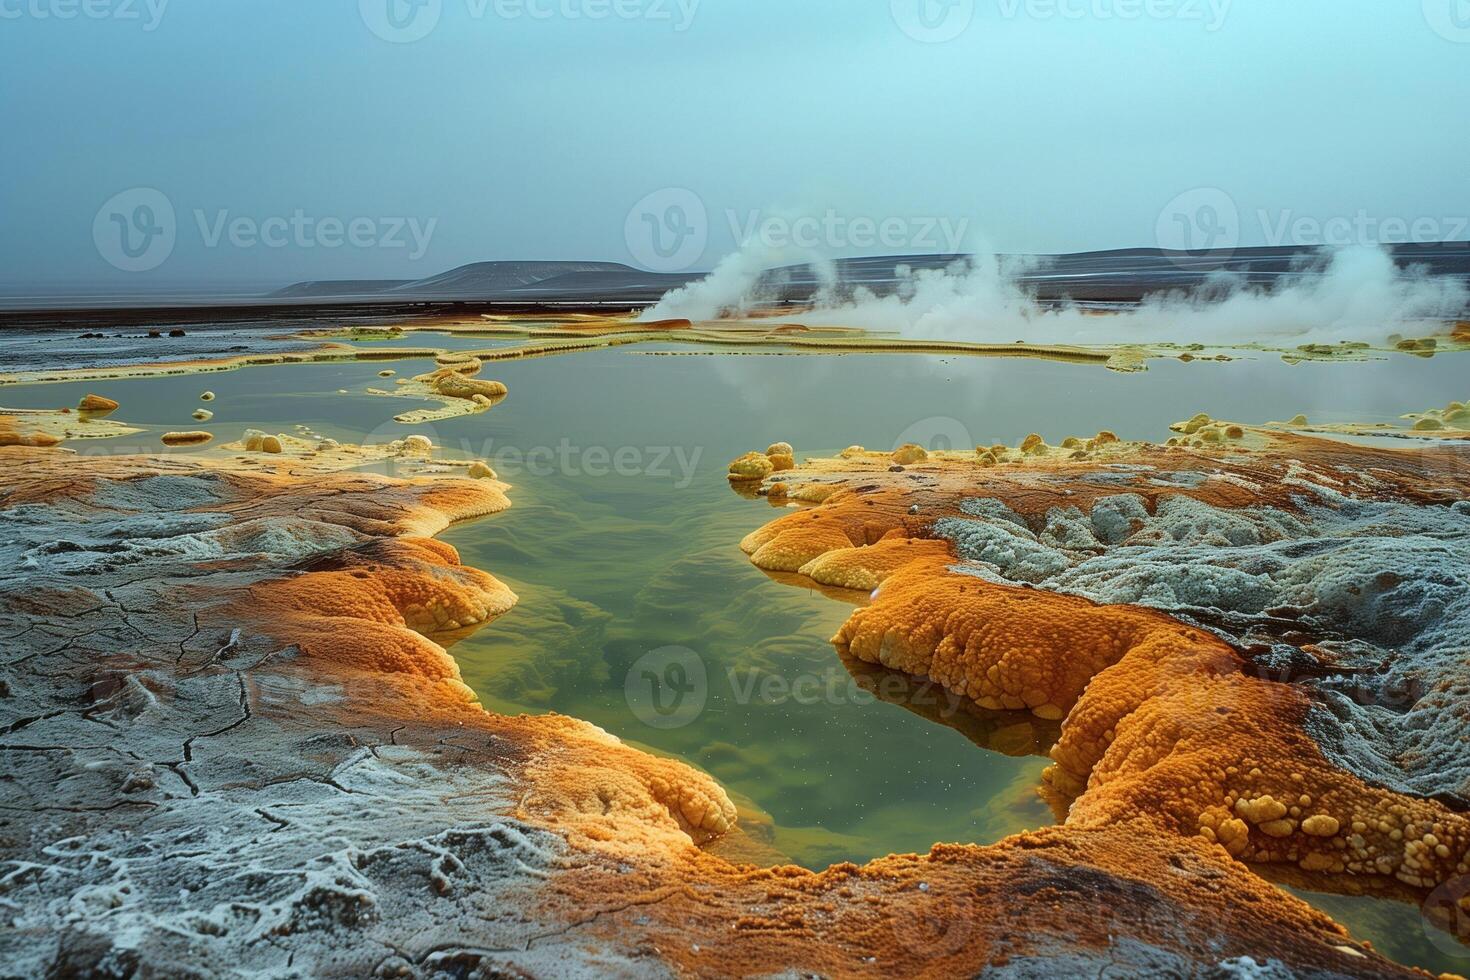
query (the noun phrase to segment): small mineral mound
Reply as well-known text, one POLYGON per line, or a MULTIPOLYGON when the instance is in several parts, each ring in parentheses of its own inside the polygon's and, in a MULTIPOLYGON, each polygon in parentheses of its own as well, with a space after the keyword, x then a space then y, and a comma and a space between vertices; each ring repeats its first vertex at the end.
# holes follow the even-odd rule
POLYGON ((901 465, 910 465, 928 460, 930 454, 922 447, 911 443, 904 445, 893 451, 890 458, 895 463, 901 465))
POLYGON ((744 455, 733 461, 729 466, 728 479, 732 482, 749 482, 760 481, 776 470, 772 460, 766 455, 755 451, 744 455))
POLYGON ((240 443, 247 452, 259 452, 271 454, 280 454, 285 450, 281 437, 265 433, 259 430, 247 429, 240 443))
POLYGON ((406 424, 422 424, 487 410, 507 396, 508 390, 502 382, 491 380, 482 380, 472 377, 482 369, 482 363, 478 358, 469 357, 445 362, 433 371, 408 379, 400 378, 395 381, 396 391, 369 390, 374 394, 417 398, 441 402, 446 407, 438 409, 422 409, 395 416, 395 421, 406 424))
POLYGON ((79 412, 97 415, 113 412, 120 407, 118 402, 105 397, 89 393, 80 400, 78 407, 79 412))
POLYGON ((200 445, 210 442, 213 437, 212 433, 205 431, 176 431, 164 433, 161 437, 163 445, 172 446, 200 445))

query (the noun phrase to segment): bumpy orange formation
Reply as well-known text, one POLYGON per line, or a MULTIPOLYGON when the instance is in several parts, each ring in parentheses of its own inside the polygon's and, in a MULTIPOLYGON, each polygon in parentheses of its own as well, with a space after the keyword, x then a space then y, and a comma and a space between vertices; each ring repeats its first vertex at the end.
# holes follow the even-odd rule
MULTIPOLYGON (((1328 759, 1307 729, 1312 697, 1302 687, 1272 679, 1217 632, 1141 605, 1103 604, 1026 582, 1035 533, 1062 513, 1086 517, 1097 501, 1123 493, 1137 496, 1145 520, 1171 498, 1184 498, 1226 515, 1278 511, 1308 519, 1293 492, 1309 483, 1330 488, 1335 498, 1443 506, 1470 496, 1470 464, 1455 449, 1386 450, 1247 430, 1206 420, 1180 425, 1186 437, 1163 446, 1123 443, 1110 434, 1053 448, 1034 435, 1016 449, 980 446, 975 453, 929 453, 910 445, 885 455, 853 447, 836 460, 810 460, 764 493, 806 503, 746 537, 741 546, 762 569, 799 573, 821 584, 872 592, 833 638, 840 654, 935 681, 987 710, 1028 710, 1043 719, 1064 719, 1043 790, 1070 833, 1144 820, 1162 847, 1183 847, 1182 837, 1208 842, 1223 863, 1239 858, 1270 874, 1322 890, 1382 893, 1420 901, 1440 886, 1454 887, 1470 869, 1470 818, 1444 801, 1376 786, 1328 759), (989 512, 1028 525, 1017 540, 988 526, 981 545, 965 541, 964 521, 989 512), (970 561, 965 548, 996 549, 970 561), (1208 424, 1212 439, 1195 438, 1208 424)), ((1086 554, 1108 550, 1089 539, 1086 554)))

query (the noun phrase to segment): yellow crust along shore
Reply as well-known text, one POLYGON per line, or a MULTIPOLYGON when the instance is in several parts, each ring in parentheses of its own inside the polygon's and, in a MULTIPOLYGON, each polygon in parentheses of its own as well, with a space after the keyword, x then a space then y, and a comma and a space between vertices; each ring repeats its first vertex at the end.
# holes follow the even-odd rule
MULTIPOLYGON (((393 420, 405 424, 421 424, 485 411, 504 400, 508 393, 507 387, 499 381, 476 378, 482 367, 482 361, 476 356, 442 354, 437 358, 438 366, 432 371, 406 379, 399 379, 395 390, 368 389, 371 394, 392 395, 439 402, 444 406, 438 409, 421 409, 396 415, 393 420)), ((392 372, 384 371, 381 376, 390 376, 392 372)))
MULTIPOLYGON (((1395 342, 1378 348, 1361 342, 1276 347, 1258 343, 1217 346, 1175 342, 1072 344, 1024 341, 989 343, 904 337, 847 326, 807 325, 786 318, 806 312, 796 308, 766 314, 706 321, 630 319, 626 314, 584 314, 450 315, 421 317, 399 324, 286 330, 273 338, 317 343, 312 350, 247 352, 227 356, 125 365, 59 367, 0 373, 0 385, 122 380, 231 371, 248 367, 355 361, 390 361, 435 358, 443 365, 470 359, 486 362, 530 359, 612 348, 669 345, 689 346, 695 351, 641 350, 637 352, 656 356, 684 353, 767 354, 892 354, 1030 358, 1103 366, 1122 373, 1145 370, 1150 360, 1225 361, 1265 354, 1289 361, 1354 361, 1400 355, 1428 357, 1470 348, 1470 335, 1457 327, 1443 336, 1395 342), (450 350, 442 346, 401 346, 416 335, 437 333, 520 342, 480 349, 450 350)), ((467 411, 448 398, 445 414, 411 413, 417 422, 467 411)), ((441 393, 429 384, 428 397, 438 399, 441 393)), ((382 394, 406 394, 410 392, 378 391, 382 394)))
MULTIPOLYGON (((85 911, 64 926, 42 911, 17 922, 43 966, 96 967, 124 950, 144 963, 184 970, 220 961, 322 972, 428 974, 448 968, 530 974, 749 976, 781 967, 825 976, 929 976, 1050 969, 1197 972, 1247 960, 1348 976, 1410 976, 1322 914, 1255 877, 1204 835, 1167 835, 1172 810, 1119 790, 1134 810, 1096 815, 985 847, 937 844, 931 852, 818 871, 733 864, 700 846, 739 833, 733 804, 713 779, 680 762, 649 755, 584 722, 555 715, 509 718, 479 708, 442 643, 513 609, 511 590, 430 537, 452 522, 494 514, 510 505, 503 485, 491 479, 391 479, 344 468, 352 453, 284 454, 261 473, 234 456, 80 458, 50 449, 8 448, 4 449, 4 512, 18 521, 13 547, 29 564, 25 579, 0 577, 0 625, 13 648, 0 750, 12 763, 7 792, 49 799, 33 814, 26 860, 48 871, 10 893, 38 910, 70 908, 109 885, 128 847, 147 851, 117 912, 85 911), (45 545, 65 526, 74 544, 58 551, 45 545)), ((1357 801, 1349 785, 1326 788, 1321 807, 1346 818, 1357 801)), ((1270 781, 1244 774, 1231 783, 1242 799, 1270 781)), ((919 565, 937 557, 931 545, 914 546, 919 565)))
POLYGON ((102 417, 102 412, 65 409, 49 410, 24 410, 0 408, 0 446, 54 447, 68 440, 111 438, 139 433, 141 429, 102 417))
POLYGON ((468 336, 511 337, 523 340, 520 344, 468 352, 483 361, 523 359, 642 344, 685 344, 743 353, 765 347, 826 354, 851 353, 961 354, 990 357, 1033 357, 1082 363, 1097 363, 1134 370, 1148 357, 1142 349, 1117 344, 1095 349, 1077 346, 1027 343, 985 344, 935 340, 927 341, 877 335, 861 329, 844 327, 813 327, 765 318, 700 321, 678 320, 642 321, 609 315, 538 317, 486 316, 480 321, 454 319, 409 325, 393 337, 428 331, 468 336))
POLYGON ((1388 449, 1234 425, 1197 415, 1164 444, 1123 442, 1109 432, 1050 446, 1037 434, 1015 446, 933 453, 912 446, 881 454, 854 446, 836 458, 814 458, 780 474, 754 464, 755 452, 732 463, 731 480, 759 480, 757 492, 795 508, 747 536, 741 545, 757 566, 828 586, 872 591, 832 639, 839 655, 934 681, 988 711, 1026 710, 1062 725, 1042 790, 1069 832, 1141 820, 1163 849, 1186 837, 1206 841, 1225 864, 1235 860, 1317 890, 1390 895, 1449 907, 1446 919, 1463 926, 1470 890, 1459 887, 1470 868, 1469 761, 1463 735, 1465 669, 1453 649, 1463 638, 1467 608, 1453 570, 1463 569, 1470 514, 1470 455, 1457 445, 1388 449), (1378 602, 1393 610, 1392 648, 1355 611, 1378 602), (1404 727, 1392 730, 1339 693, 1346 688, 1362 704, 1392 707, 1404 727), (1416 589, 1442 580, 1444 597, 1416 589), (1389 676, 1410 691, 1393 699, 1389 676))
POLYGON ((142 378, 168 377, 225 372, 254 367, 358 361, 386 361, 435 357, 445 352, 439 347, 359 348, 337 343, 323 343, 319 349, 306 351, 259 352, 201 359, 167 360, 139 364, 72 367, 16 371, 0 373, 0 387, 8 385, 127 380, 142 378))
MULTIPOLYGON (((793 306, 713 320, 641 320, 610 313, 599 314, 481 315, 479 319, 451 318, 405 325, 402 332, 437 331, 470 336, 479 335, 521 338, 525 343, 475 354, 485 359, 516 359, 651 342, 703 346, 732 353, 780 353, 758 349, 773 346, 794 353, 895 353, 992 357, 1022 357, 1104 365, 1115 371, 1144 371, 1149 360, 1166 358, 1184 361, 1231 361, 1241 356, 1272 355, 1292 363, 1307 361, 1345 362, 1405 354, 1423 358, 1470 348, 1470 335, 1461 323, 1441 323, 1439 335, 1416 339, 1391 336, 1381 346, 1358 342, 1288 344, 1240 343, 1218 345, 1160 341, 1144 343, 1102 342, 1097 344, 1036 342, 1019 339, 1009 343, 983 343, 940 338, 908 338, 853 326, 804 324, 799 319, 811 311, 809 307, 793 306)), ((1099 310, 1090 314, 1102 319, 1115 314, 1099 310)), ((644 351, 655 356, 685 352, 644 351)))
MULTIPOLYGON (((357 361, 373 362, 436 358, 442 367, 470 361, 488 362, 526 359, 645 344, 684 344, 732 353, 759 352, 957 354, 978 356, 1025 357, 1102 364, 1121 370, 1139 370, 1150 356, 1143 349, 1120 344, 1097 348, 1026 343, 994 344, 909 340, 870 334, 854 328, 814 327, 756 319, 700 322, 680 321, 641 322, 620 317, 558 315, 554 318, 531 316, 468 320, 461 317, 431 318, 397 327, 373 328, 309 329, 282 336, 320 344, 314 351, 247 352, 231 356, 125 365, 64 367, 0 373, 0 385, 110 381, 224 372, 253 367, 357 361), (520 339, 522 343, 455 352, 440 346, 401 346, 396 343, 421 332, 520 339), (354 346, 351 341, 395 341, 394 346, 354 346)), ((460 409, 453 397, 443 399, 437 385, 415 377, 417 391, 378 391, 382 394, 421 394, 460 409)))

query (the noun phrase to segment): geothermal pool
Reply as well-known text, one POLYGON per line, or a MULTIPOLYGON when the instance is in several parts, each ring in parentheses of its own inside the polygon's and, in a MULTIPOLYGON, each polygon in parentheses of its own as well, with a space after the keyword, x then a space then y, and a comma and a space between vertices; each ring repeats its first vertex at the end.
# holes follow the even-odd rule
MULTIPOLYGON (((751 565, 737 543, 775 515, 766 499, 742 499, 724 480, 730 459, 780 440, 806 454, 832 454, 853 443, 884 450, 912 441, 934 449, 1018 441, 1033 430, 1054 441, 1107 428, 1126 438, 1164 438, 1169 423, 1201 412, 1249 424, 1307 414, 1313 422, 1384 421, 1470 395, 1459 357, 1397 357, 1364 363, 1284 363, 1273 355, 1227 363, 1156 360, 1138 374, 1054 361, 908 355, 735 354, 642 348, 490 363, 482 376, 504 381, 511 395, 489 412, 416 427, 391 421, 416 403, 366 393, 391 386, 378 372, 388 366, 404 377, 430 369, 430 360, 284 365, 213 374, 4 388, 0 402, 21 409, 73 405, 90 390, 121 402, 114 419, 146 428, 139 436, 70 444, 82 453, 158 450, 159 432, 204 428, 227 442, 249 427, 290 433, 297 424, 345 442, 385 442, 422 432, 447 454, 486 459, 511 486, 512 510, 441 534, 469 564, 491 571, 520 595, 516 609, 452 648, 467 681, 489 709, 509 714, 559 712, 585 719, 653 752, 677 756, 711 773, 739 804, 747 840, 733 857, 814 867, 930 848, 935 841, 987 843, 1055 820, 1035 791, 1056 729, 1025 714, 967 715, 940 689, 847 670, 827 642, 861 595, 834 595, 776 580, 751 565), (204 390, 216 392, 208 424, 190 419, 204 390)), ((1427 938, 1414 907, 1365 899, 1307 896, 1395 959, 1439 970, 1462 970, 1466 961, 1427 938)), ((492 345, 416 333, 406 343, 462 348, 492 345)))

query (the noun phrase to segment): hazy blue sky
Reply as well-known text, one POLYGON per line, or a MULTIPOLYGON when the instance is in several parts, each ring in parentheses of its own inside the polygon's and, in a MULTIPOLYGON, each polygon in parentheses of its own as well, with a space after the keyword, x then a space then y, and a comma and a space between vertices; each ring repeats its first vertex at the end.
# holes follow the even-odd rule
POLYGON ((592 257, 665 268, 712 266, 757 211, 763 239, 800 233, 830 254, 944 250, 952 233, 962 247, 1045 252, 1156 243, 1190 230, 1194 244, 1311 239, 1315 236, 1470 238, 1470 0, 807 0, 0 0, 0 132, 4 132, 0 280, 161 282, 191 279, 262 281, 351 276, 418 277, 475 259, 592 257))

